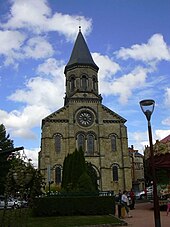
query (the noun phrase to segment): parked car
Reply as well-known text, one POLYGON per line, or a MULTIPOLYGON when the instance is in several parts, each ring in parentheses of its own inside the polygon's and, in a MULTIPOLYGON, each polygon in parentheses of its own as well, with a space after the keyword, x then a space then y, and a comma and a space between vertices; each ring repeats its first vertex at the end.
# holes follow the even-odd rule
POLYGON ((153 196, 153 186, 150 186, 146 188, 146 191, 142 190, 144 191, 135 192, 136 199, 139 199, 150 198, 150 200, 153 196))
MULTIPOLYGON (((27 201, 15 198, 9 198, 7 201, 7 207, 5 208, 10 209, 15 209, 23 207, 27 207, 28 204, 27 201)), ((0 196, 0 209, 4 209, 5 207, 5 198, 4 196, 0 196)))
POLYGON ((136 200, 144 199, 146 196, 145 191, 137 191, 136 193, 135 191, 135 196, 136 200))
MULTIPOLYGON (((14 200, 10 198, 7 200, 7 204, 6 208, 8 209, 13 208, 13 209, 18 207, 18 206, 15 201, 16 200, 14 200)), ((5 198, 2 198, 1 196, 0 203, 0 207, 2 210, 5 206, 5 198)))

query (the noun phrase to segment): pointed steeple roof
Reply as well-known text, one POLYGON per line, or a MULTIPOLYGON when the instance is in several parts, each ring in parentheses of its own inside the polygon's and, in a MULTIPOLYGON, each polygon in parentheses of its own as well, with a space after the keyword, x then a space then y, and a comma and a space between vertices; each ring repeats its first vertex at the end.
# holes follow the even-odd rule
POLYGON ((81 32, 81 29, 79 29, 79 32, 73 48, 71 56, 69 61, 65 68, 65 71, 74 66, 79 65, 86 65, 90 66, 94 68, 98 71, 99 68, 98 67, 93 60, 93 59, 87 45, 85 40, 81 32))

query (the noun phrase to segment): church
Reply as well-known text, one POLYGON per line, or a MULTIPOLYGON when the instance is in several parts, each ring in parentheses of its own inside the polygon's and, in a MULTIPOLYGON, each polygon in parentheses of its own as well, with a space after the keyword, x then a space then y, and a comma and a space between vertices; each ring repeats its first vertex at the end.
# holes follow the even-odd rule
POLYGON ((47 184, 50 182, 59 187, 61 184, 63 163, 66 156, 70 153, 74 152, 77 147, 78 150, 81 146, 84 152, 85 160, 91 163, 97 175, 99 188, 100 191, 113 191, 117 193, 119 189, 124 190, 130 190, 132 185, 130 159, 128 149, 127 127, 125 125, 126 119, 113 111, 102 104, 102 96, 99 94, 98 73, 99 68, 94 61, 81 31, 80 27, 70 58, 64 70, 65 78, 65 89, 64 106, 58 110, 43 119, 42 122, 41 149, 39 153, 39 169, 44 176, 47 184))

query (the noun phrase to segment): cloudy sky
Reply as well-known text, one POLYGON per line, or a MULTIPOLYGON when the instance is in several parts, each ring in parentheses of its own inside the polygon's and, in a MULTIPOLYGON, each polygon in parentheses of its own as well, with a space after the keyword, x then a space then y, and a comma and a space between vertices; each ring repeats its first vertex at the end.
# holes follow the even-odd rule
POLYGON ((64 68, 68 61, 80 26, 94 60, 99 67, 99 86, 104 104, 127 120, 126 124, 128 131, 128 141, 130 147, 133 143, 135 148, 142 152, 144 145, 148 144, 147 125, 146 119, 139 106, 139 101, 145 99, 154 99, 156 104, 152 119, 153 140, 161 139, 170 134, 170 18, 170 0, 164 0, 94 0, 90 1, 84 0, 77 1, 73 0, 0 0, 0 123, 3 123, 14 142, 15 147, 24 146, 26 154, 37 166, 37 154, 40 149, 41 119, 63 106, 65 86, 64 68))

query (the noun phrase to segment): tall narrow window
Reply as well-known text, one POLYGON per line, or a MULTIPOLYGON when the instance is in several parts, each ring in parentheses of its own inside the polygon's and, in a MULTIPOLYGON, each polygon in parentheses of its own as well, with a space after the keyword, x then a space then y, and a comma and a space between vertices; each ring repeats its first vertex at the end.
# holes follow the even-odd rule
POLYGON ((111 137, 111 151, 114 151, 112 152, 116 151, 116 136, 115 135, 111 135, 110 139, 111 137))
POLYGON ((70 84, 70 90, 73 91, 74 91, 75 87, 75 78, 73 77, 71 77, 70 84))
POLYGON ((91 155, 95 154, 94 153, 94 136, 90 134, 87 136, 87 153, 91 155))
POLYGON ((56 184, 60 184, 61 182, 61 167, 56 167, 55 172, 55 182, 56 184))
POLYGON ((92 89, 95 90, 96 90, 96 79, 97 78, 93 77, 92 84, 92 89))
POLYGON ((78 148, 78 150, 81 146, 84 152, 85 150, 85 138, 83 134, 78 134, 77 138, 78 148))
POLYGON ((61 152, 61 136, 57 134, 55 137, 55 150, 57 153, 61 152))
POLYGON ((82 77, 82 86, 83 90, 86 90, 87 88, 87 78, 84 74, 82 77))
POLYGON ((113 181, 116 181, 117 183, 118 179, 118 168, 115 164, 112 168, 113 177, 113 181))

